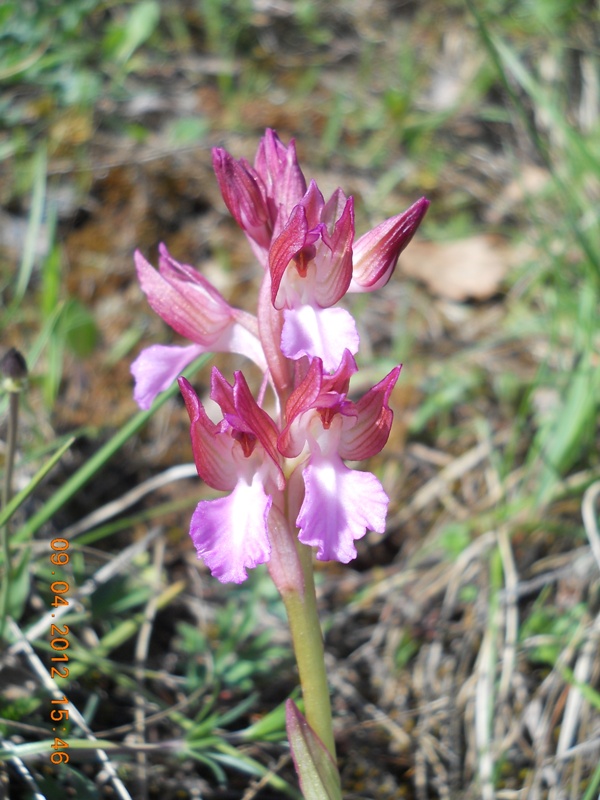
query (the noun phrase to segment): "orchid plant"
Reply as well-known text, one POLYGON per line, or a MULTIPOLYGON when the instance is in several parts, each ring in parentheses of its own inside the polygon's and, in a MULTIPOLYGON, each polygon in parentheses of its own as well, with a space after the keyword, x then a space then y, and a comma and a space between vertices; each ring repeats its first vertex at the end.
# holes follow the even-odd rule
POLYGON ((190 534, 199 556, 219 582, 242 583, 249 570, 265 562, 286 606, 304 700, 305 716, 288 700, 287 725, 292 753, 305 798, 341 797, 321 632, 317 611, 313 573, 313 548, 318 560, 347 563, 357 556, 355 544, 368 530, 383 533, 389 500, 379 480, 371 473, 349 468, 344 461, 362 461, 380 452, 388 439, 393 415, 388 402, 402 367, 398 366, 356 401, 350 398, 350 381, 356 369, 359 335, 352 314, 337 305, 347 292, 369 292, 384 287, 430 205, 423 197, 402 214, 388 219, 355 241, 354 201, 338 188, 326 202, 315 181, 307 183, 299 165, 293 140, 286 147, 273 130, 267 130, 259 145, 253 166, 218 147, 213 150, 213 166, 226 206, 246 236, 263 272, 255 315, 234 307, 193 267, 178 263, 161 244, 157 272, 138 251, 134 257, 141 287, 154 311, 191 345, 183 346, 153 345, 142 352, 131 367, 135 382, 134 397, 141 408, 148 409, 156 396, 177 378, 190 419, 192 449, 198 474, 207 485, 226 494, 217 499, 200 501, 191 519, 190 534), (213 366, 210 396, 220 410, 221 420, 213 423, 190 383, 179 373, 203 352, 226 352, 244 355, 258 366, 264 378, 255 398, 241 370, 234 373, 231 383, 213 366))

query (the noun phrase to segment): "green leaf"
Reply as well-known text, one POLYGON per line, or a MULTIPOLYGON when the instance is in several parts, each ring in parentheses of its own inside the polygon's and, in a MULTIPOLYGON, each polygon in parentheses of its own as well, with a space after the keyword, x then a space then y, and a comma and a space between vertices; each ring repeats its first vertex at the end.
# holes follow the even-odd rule
POLYGON ((580 692, 583 697, 587 700, 589 704, 600 710, 600 692, 596 691, 591 685, 584 683, 577 679, 574 672, 564 665, 556 664, 556 666, 566 680, 580 692))
POLYGON ((538 446, 533 452, 541 452, 544 468, 540 479, 536 502, 542 505, 548 501, 557 482, 576 461, 584 448, 591 440, 595 427, 594 423, 600 387, 600 371, 594 363, 594 356, 590 351, 581 356, 572 377, 564 400, 551 423, 540 430, 536 442, 538 446))
POLYGON ((75 355, 83 358, 92 354, 98 338, 98 331, 93 316, 81 303, 72 299, 67 302, 60 322, 66 343, 75 355))
POLYGON ((595 770, 593 775, 589 783, 588 787, 584 796, 582 800, 593 800, 597 795, 598 788, 600 787, 600 763, 595 770))
POLYGON ((113 33, 111 44, 113 51, 112 55, 115 60, 122 65, 127 63, 133 54, 153 33, 160 19, 160 4, 155 0, 146 0, 134 6, 123 27, 113 33))
POLYGON ((292 700, 286 701, 286 724, 289 742, 296 770, 305 800, 342 800, 341 788, 337 768, 330 753, 309 725, 292 700))
POLYGON ((50 318, 54 313, 60 301, 60 291, 62 278, 61 269, 61 251, 59 246, 54 244, 42 265, 40 271, 41 285, 39 302, 41 311, 45 319, 50 318))
POLYGON ((209 130, 209 124, 207 120, 203 118, 195 116, 196 117, 187 117, 174 120, 168 125, 167 136, 170 142, 175 146, 196 145, 205 138, 209 130))
POLYGON ((281 741, 283 738, 283 733, 285 729, 285 703, 282 703, 274 709, 266 714, 259 720, 240 732, 239 735, 244 741, 281 741))
POLYGON ((64 800, 66 792, 66 788, 68 785, 71 796, 84 797, 88 800, 99 800, 100 796, 98 789, 90 779, 77 770, 63 764, 60 772, 54 770, 48 775, 37 779, 39 789, 44 792, 44 797, 48 800, 64 800))
POLYGON ((13 304, 18 305, 26 292, 32 272, 36 255, 36 247, 40 234, 46 195, 47 163, 46 147, 43 143, 37 150, 33 160, 33 187, 30 213, 26 237, 15 289, 13 304))
POLYGON ((30 564, 31 554, 30 547, 25 547, 19 561, 11 570, 10 587, 7 610, 11 618, 16 621, 20 620, 24 608, 30 593, 31 575, 30 564))

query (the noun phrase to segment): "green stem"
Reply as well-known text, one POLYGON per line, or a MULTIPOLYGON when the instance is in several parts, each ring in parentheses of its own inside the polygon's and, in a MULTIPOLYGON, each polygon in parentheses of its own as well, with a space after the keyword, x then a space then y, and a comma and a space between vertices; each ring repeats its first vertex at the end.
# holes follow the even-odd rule
MULTIPOLYGON (((2 509, 6 508, 11 499, 12 489, 12 478, 17 439, 19 399, 19 392, 9 392, 9 406, 8 425, 7 448, 4 479, 2 491, 2 509)), ((10 549, 8 537, 8 522, 0 526, 0 546, 4 563, 4 575, 0 592, 0 639, 4 638, 4 633, 11 579, 10 549)))
POLYGON ((7 505, 11 498, 12 490, 12 479, 16 449, 18 422, 19 396, 19 392, 9 392, 9 404, 8 427, 6 462, 2 498, 2 505, 3 509, 7 505))
POLYGON ((318 615, 312 561, 312 549, 299 543, 298 548, 304 576, 305 590, 303 595, 296 592, 287 592, 282 596, 287 611, 304 700, 305 714, 307 721, 326 747, 335 761, 336 757, 332 725, 332 713, 324 659, 324 650, 323 639, 318 615))

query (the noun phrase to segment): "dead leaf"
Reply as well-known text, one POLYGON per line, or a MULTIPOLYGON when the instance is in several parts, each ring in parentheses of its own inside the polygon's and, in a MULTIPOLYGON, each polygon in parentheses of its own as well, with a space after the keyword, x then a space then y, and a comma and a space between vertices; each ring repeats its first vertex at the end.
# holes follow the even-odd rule
POLYGON ((423 281, 432 293, 454 301, 479 300, 486 300, 498 292, 507 273, 522 255, 517 255, 517 249, 510 246, 499 236, 484 234, 447 242, 433 242, 413 241, 401 257, 399 264, 400 271, 405 275, 423 281))

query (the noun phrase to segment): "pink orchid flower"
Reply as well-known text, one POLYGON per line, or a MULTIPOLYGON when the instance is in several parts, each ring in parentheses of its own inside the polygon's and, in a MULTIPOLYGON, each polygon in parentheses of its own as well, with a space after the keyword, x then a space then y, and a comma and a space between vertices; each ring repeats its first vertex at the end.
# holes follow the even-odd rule
POLYGON ((337 369, 345 348, 355 355, 359 347, 359 337, 353 317, 344 309, 332 307, 348 292, 374 291, 388 282, 396 266, 399 256, 411 240, 430 203, 423 197, 402 214, 388 219, 353 243, 355 230, 354 225, 353 199, 338 189, 326 204, 315 183, 311 182, 305 196, 293 209, 286 225, 278 237, 274 237, 269 252, 269 267, 271 275, 271 297, 274 308, 283 310, 284 320, 281 335, 281 351, 291 360, 319 357, 328 372, 337 369))
POLYGON ((192 517, 190 534, 199 555, 219 581, 240 583, 247 578, 247 569, 269 561, 271 554, 268 521, 274 498, 279 499, 285 486, 280 457, 276 447, 278 431, 268 414, 257 405, 241 372, 236 372, 233 387, 228 383, 217 369, 212 368, 211 397, 221 408, 223 420, 215 425, 208 417, 198 397, 186 379, 179 377, 179 385, 190 417, 192 447, 198 475, 212 488, 231 493, 224 497, 199 503, 192 517))
POLYGON ((136 268, 141 287, 154 311, 177 332, 195 344, 188 346, 172 346, 154 345, 145 349, 131 365, 131 371, 135 379, 134 399, 142 409, 149 408, 157 394, 167 389, 186 366, 203 352, 229 352, 242 354, 254 361, 262 370, 266 371, 266 361, 259 337, 256 318, 244 311, 231 307, 217 290, 193 268, 179 263, 170 256, 165 246, 160 245, 159 271, 153 268, 138 251, 135 255, 136 268))
POLYGON ((355 403, 347 398, 350 377, 357 369, 353 358, 347 350, 338 370, 332 375, 324 374, 321 359, 314 358, 303 380, 291 395, 286 405, 287 424, 278 440, 278 450, 288 458, 297 458, 308 452, 290 479, 290 493, 292 500, 302 495, 298 485, 298 473, 301 472, 304 485, 303 499, 296 520, 300 542, 317 548, 317 558, 321 560, 336 560, 346 564, 357 555, 354 541, 363 537, 369 529, 383 534, 389 500, 377 478, 373 474, 349 469, 342 460, 363 460, 380 452, 388 438, 393 417, 387 401, 399 375, 401 367, 397 366, 380 382, 355 403))
POLYGON ((354 235, 353 199, 345 196, 341 189, 336 190, 327 204, 315 182, 311 181, 305 196, 293 209, 288 221, 278 237, 273 240, 269 253, 269 268, 271 276, 271 301, 276 309, 283 310, 284 320, 281 338, 281 350, 286 357, 292 359, 320 357, 327 371, 336 370, 346 348, 354 354, 358 351, 359 339, 354 320, 345 309, 332 308, 346 293, 352 277, 352 246, 354 235))

